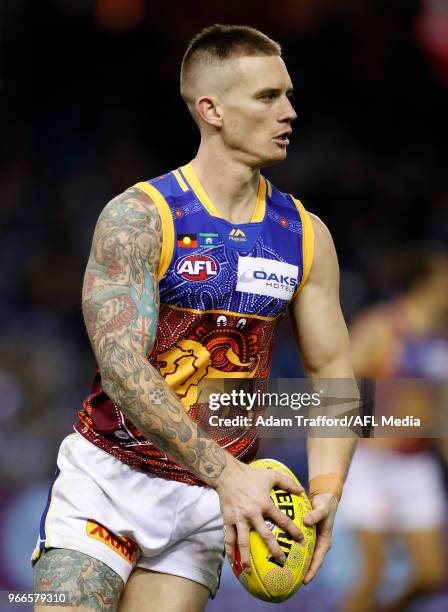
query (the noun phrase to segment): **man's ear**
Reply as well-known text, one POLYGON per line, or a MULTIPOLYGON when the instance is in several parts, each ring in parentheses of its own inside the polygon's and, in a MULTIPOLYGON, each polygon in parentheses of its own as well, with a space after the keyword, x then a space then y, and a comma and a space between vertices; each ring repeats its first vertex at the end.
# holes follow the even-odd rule
POLYGON ((218 127, 222 127, 222 108, 216 98, 208 96, 204 96, 199 98, 196 102, 196 112, 200 119, 206 123, 213 126, 218 127))

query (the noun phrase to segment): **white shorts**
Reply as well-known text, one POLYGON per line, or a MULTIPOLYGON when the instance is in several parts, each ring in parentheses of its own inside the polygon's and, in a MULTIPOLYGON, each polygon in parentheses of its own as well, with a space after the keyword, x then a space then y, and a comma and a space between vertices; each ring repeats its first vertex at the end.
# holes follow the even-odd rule
POLYGON ((84 439, 80 434, 76 433, 65 438, 61 445, 57 461, 57 476, 50 490, 48 503, 41 520, 40 535, 32 558, 35 562, 43 548, 66 548, 84 553, 105 563, 126 582, 133 568, 137 567, 187 578, 206 586, 213 597, 218 587, 220 573, 224 556, 223 533, 223 522, 217 493, 212 489, 166 480, 132 468, 84 439))
POLYGON ((361 443, 356 450, 344 489, 338 513, 340 519, 353 528, 370 531, 393 531, 397 532, 410 531, 431 530, 439 528, 443 525, 447 510, 442 476, 440 467, 435 459, 430 453, 425 451, 414 454, 405 454, 387 450, 374 450, 361 443))

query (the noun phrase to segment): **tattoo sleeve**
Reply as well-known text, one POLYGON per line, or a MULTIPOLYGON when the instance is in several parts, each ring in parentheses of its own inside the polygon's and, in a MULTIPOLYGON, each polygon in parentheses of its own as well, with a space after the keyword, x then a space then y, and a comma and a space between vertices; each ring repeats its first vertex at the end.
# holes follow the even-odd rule
POLYGON ((100 215, 95 231, 92 248, 86 271, 83 289, 83 311, 88 334, 98 362, 105 392, 147 438, 176 461, 195 473, 209 485, 215 486, 230 456, 201 430, 183 408, 176 394, 147 359, 155 338, 158 323, 159 299, 157 276, 162 236, 161 220, 157 208, 147 195, 137 190, 129 190, 110 202, 100 215))

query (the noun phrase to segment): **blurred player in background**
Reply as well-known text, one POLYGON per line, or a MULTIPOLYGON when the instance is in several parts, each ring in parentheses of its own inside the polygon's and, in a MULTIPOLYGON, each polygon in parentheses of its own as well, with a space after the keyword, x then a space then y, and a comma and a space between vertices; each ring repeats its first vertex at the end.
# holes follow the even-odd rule
MULTIPOLYGON (((83 303, 86 325, 98 364, 98 372, 74 433, 63 441, 58 458, 58 470, 41 523, 40 536, 35 552, 35 590, 68 591, 72 609, 181 611, 201 610, 217 590, 223 554, 223 525, 228 559, 233 563, 238 542, 243 567, 249 572, 249 529, 256 529, 280 563, 285 557, 263 518, 270 518, 300 542, 302 535, 289 518, 273 507, 268 494, 274 485, 298 494, 301 490, 289 478, 270 470, 258 470, 246 465, 257 453, 257 432, 252 428, 235 438, 198 421, 197 386, 203 378, 268 378, 274 330, 285 309, 290 306, 304 365, 310 376, 318 378, 352 378, 346 328, 340 309, 338 264, 331 236, 322 222, 307 213, 299 201, 278 191, 260 173, 260 168, 285 159, 295 113, 289 98, 293 87, 278 44, 254 29, 237 26, 214 26, 201 32, 191 43, 183 59, 180 91, 202 135, 199 149, 194 161, 161 177, 134 186, 110 202, 99 217, 85 277, 83 303)), ((312 580, 331 544, 332 525, 353 449, 353 441, 312 438, 307 447, 313 508, 305 522, 318 525, 318 542, 305 582, 312 580)), ((172 138, 169 117, 164 117, 167 138, 172 138)))
MULTIPOLYGON (((377 609, 375 598, 387 561, 387 544, 392 535, 403 539, 413 567, 412 577, 404 593, 387 607, 389 612, 404 610, 411 601, 440 587, 446 574, 446 561, 444 524, 447 510, 442 471, 431 447, 438 446, 442 455, 448 456, 442 445, 443 441, 413 438, 381 438, 363 441, 357 449, 341 506, 341 516, 356 532, 361 554, 361 574, 344 605, 344 612, 356 612, 377 609)), ((402 295, 390 302, 374 306, 359 316, 351 331, 352 362, 357 376, 377 378, 422 378, 422 383, 403 384, 391 390, 392 412, 401 417, 410 414, 425 416, 436 410, 430 384, 430 379, 447 377, 448 365, 448 255, 445 251, 429 247, 418 247, 395 255, 387 265, 399 267, 402 295)))

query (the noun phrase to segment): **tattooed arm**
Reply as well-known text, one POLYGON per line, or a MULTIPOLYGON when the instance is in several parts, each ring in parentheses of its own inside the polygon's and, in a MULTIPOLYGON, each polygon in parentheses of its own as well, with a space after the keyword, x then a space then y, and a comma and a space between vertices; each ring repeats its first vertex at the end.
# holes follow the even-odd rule
POLYGON ((157 329, 159 302, 157 275, 161 243, 161 221, 156 207, 146 195, 137 190, 129 190, 109 203, 103 211, 98 221, 85 277, 83 292, 83 309, 88 333, 98 361, 104 390, 132 421, 156 446, 193 471, 209 484, 213 484, 227 464, 230 456, 211 440, 204 436, 182 407, 176 395, 165 382, 162 376, 149 363, 146 356, 151 350, 157 329))
POLYGON ((296 539, 301 539, 302 535, 290 520, 271 503, 268 494, 274 485, 295 492, 301 492, 291 479, 273 470, 258 470, 242 464, 205 434, 183 408, 177 396, 146 357, 152 348, 157 328, 159 304, 157 276, 162 236, 161 221, 156 207, 147 195, 135 189, 127 191, 110 202, 103 211, 97 223, 83 288, 83 309, 87 330, 99 365, 104 390, 112 400, 147 438, 176 461, 196 474, 218 492, 226 528, 229 560, 234 561, 234 547, 237 535, 244 565, 250 567, 248 551, 249 528, 253 526, 258 530, 275 556, 281 559, 283 554, 271 532, 264 523, 263 516, 269 516, 296 539))

